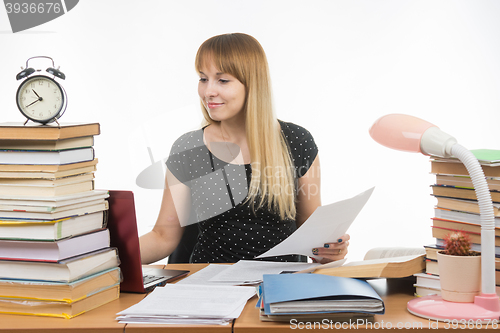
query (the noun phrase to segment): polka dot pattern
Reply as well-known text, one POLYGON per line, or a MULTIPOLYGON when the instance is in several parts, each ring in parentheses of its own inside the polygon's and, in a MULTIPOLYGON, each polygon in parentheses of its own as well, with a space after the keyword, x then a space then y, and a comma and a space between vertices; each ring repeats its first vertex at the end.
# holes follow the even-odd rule
MULTIPOLYGON (((225 162, 213 155, 203 143, 203 129, 183 134, 174 144, 166 165, 176 178, 191 188, 192 207, 198 223, 199 230, 198 241, 190 260, 195 263, 220 262, 234 262, 251 259, 275 246, 290 235, 296 230, 295 220, 282 220, 275 214, 265 207, 261 207, 254 213, 248 203, 245 202, 251 177, 251 165, 236 165, 225 162)), ((318 149, 311 134, 301 126, 280 121, 281 128, 289 147, 297 178, 302 177, 307 171, 318 153, 318 149)), ((265 258, 265 260, 283 261, 298 261, 300 256, 282 256, 271 258, 265 258)))

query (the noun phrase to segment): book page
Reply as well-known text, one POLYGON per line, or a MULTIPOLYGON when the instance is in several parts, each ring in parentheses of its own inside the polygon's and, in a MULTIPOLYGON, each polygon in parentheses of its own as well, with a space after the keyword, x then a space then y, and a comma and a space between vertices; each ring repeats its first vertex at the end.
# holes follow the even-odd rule
POLYGON ((206 284, 217 284, 221 285, 225 283, 229 285, 236 285, 232 282, 216 281, 209 281, 209 280, 222 272, 230 267, 230 265, 220 264, 210 264, 202 269, 175 283, 176 285, 189 284, 203 285, 206 284))
POLYGON ((352 266, 366 266, 376 264, 397 263, 401 263, 405 262, 410 261, 420 256, 425 254, 425 250, 423 254, 417 254, 402 256, 390 257, 380 258, 376 258, 368 259, 360 261, 356 261, 350 262, 344 265, 343 266, 343 267, 352 266))
POLYGON ((418 255, 425 254, 425 249, 422 247, 415 248, 397 247, 378 247, 380 248, 375 248, 368 251, 365 255, 364 260, 379 259, 397 257, 418 255))

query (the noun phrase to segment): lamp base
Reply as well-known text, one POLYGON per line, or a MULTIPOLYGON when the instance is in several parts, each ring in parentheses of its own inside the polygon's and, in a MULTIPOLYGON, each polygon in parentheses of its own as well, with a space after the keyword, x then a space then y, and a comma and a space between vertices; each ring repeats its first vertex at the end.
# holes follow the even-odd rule
POLYGON ((407 307, 408 311, 414 315, 428 319, 441 321, 462 320, 468 320, 489 322, 492 320, 500 320, 500 300, 497 294, 483 294, 479 296, 476 296, 473 303, 459 303, 446 301, 440 296, 434 295, 417 298, 408 302, 407 307))

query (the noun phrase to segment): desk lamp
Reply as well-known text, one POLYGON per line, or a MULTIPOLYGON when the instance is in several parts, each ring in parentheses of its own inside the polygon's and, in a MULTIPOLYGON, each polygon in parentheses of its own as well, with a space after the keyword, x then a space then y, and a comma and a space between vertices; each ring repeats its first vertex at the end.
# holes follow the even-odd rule
POLYGON ((490 192, 482 169, 478 161, 471 152, 459 144, 455 138, 443 132, 436 126, 424 120, 412 116, 401 114, 390 114, 377 119, 369 131, 372 138, 384 146, 398 150, 413 152, 418 152, 428 155, 443 157, 455 156, 463 163, 468 171, 474 186, 480 210, 481 232, 481 294, 474 297, 474 302, 466 303, 451 302, 443 300, 441 296, 434 295, 417 298, 408 302, 407 307, 409 312, 418 316, 434 320, 471 320, 484 322, 500 318, 500 300, 496 293, 495 284, 495 228, 493 208, 490 192))

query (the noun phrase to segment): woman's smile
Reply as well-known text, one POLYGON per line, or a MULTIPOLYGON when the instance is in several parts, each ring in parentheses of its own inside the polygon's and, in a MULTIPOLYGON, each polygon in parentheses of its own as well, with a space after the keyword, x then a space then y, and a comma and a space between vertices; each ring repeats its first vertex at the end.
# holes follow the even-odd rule
POLYGON ((219 103, 209 102, 208 101, 207 106, 210 109, 214 109, 216 108, 224 105, 224 103, 219 103))

